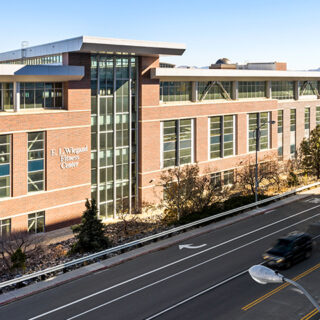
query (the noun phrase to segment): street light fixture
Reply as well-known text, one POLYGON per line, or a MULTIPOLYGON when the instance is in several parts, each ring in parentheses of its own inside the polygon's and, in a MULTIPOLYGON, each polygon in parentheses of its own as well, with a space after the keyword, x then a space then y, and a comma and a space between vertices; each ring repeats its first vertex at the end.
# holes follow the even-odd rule
POLYGON ((271 125, 276 123, 274 120, 270 121, 270 120, 264 122, 255 128, 257 129, 253 130, 255 131, 256 141, 256 155, 255 174, 255 202, 259 201, 258 200, 258 189, 259 185, 258 178, 258 153, 260 142, 260 128, 264 126, 264 125, 268 123, 271 124, 271 125))
POLYGON ((248 271, 251 277, 257 282, 261 284, 274 283, 281 283, 285 282, 289 283, 293 285, 302 291, 303 293, 318 310, 320 313, 320 307, 318 304, 310 294, 300 285, 294 281, 291 280, 286 278, 282 275, 275 271, 271 269, 261 265, 253 265, 248 271))

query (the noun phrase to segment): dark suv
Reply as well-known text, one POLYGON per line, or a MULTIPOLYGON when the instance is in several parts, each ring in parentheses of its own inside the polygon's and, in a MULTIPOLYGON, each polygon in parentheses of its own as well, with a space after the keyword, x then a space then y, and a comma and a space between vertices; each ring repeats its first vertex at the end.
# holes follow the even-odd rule
POLYGON ((301 260, 306 259, 310 257, 312 253, 312 239, 309 234, 300 232, 293 232, 285 236, 277 240, 277 241, 273 247, 269 249, 263 254, 263 258, 268 266, 278 268, 289 268, 293 264, 301 260))

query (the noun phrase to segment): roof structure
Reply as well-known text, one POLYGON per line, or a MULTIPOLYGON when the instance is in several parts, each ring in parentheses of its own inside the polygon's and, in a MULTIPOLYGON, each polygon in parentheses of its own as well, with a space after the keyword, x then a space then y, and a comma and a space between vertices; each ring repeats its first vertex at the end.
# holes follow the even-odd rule
POLYGON ((193 69, 171 68, 153 68, 151 71, 151 78, 155 79, 159 79, 163 81, 204 81, 219 80, 223 81, 242 80, 304 80, 320 80, 320 72, 314 71, 289 71, 267 70, 254 70, 232 69, 193 69))
POLYGON ((21 59, 23 54, 23 58, 28 58, 54 55, 69 52, 103 53, 123 53, 148 56, 171 55, 182 55, 186 48, 185 44, 180 44, 164 42, 134 40, 116 39, 87 36, 78 37, 64 40, 26 48, 0 53, 0 61, 4 61, 21 59))
POLYGON ((22 82, 41 82, 39 81, 47 82, 58 82, 80 80, 84 77, 84 66, 63 66, 41 65, 31 65, 9 64, 0 64, 0 81, 9 82, 15 81, 22 82))

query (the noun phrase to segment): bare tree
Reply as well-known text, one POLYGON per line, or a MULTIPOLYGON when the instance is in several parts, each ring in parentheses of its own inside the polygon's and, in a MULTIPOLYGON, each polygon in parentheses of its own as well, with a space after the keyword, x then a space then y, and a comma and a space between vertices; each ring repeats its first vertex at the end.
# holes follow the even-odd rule
MULTIPOLYGON (((258 181, 259 189, 262 190, 269 188, 271 186, 276 186, 280 187, 281 181, 281 172, 282 170, 278 160, 273 157, 267 156, 258 164, 258 181)), ((238 164, 239 169, 237 171, 237 183, 242 187, 242 192, 246 193, 248 192, 254 195, 255 193, 255 185, 256 181, 255 179, 256 167, 255 163, 252 158, 250 158, 244 162, 243 161, 238 164)))
POLYGON ((121 220, 122 231, 123 231, 125 235, 129 235, 129 229, 133 227, 133 225, 137 225, 138 219, 138 215, 136 214, 140 213, 140 210, 135 209, 137 208, 132 208, 130 213, 129 199, 125 199, 116 203, 116 213, 117 217, 121 220))
POLYGON ((164 209, 165 217, 170 221, 180 220, 180 218, 194 212, 200 212, 209 207, 214 201, 216 193, 216 189, 211 182, 209 174, 199 175, 199 166, 196 164, 192 165, 188 165, 181 167, 176 167, 163 172, 160 178, 160 184, 163 188, 163 199, 161 200, 161 204, 164 209))
POLYGON ((25 231, 18 231, 10 234, 1 238, 0 239, 0 255, 2 259, 2 264, 6 269, 10 270, 13 264, 11 259, 15 253, 20 252, 27 257, 40 253, 42 249, 41 245, 43 238, 40 236, 31 234, 25 231))
POLYGON ((307 140, 305 137, 301 143, 299 150, 299 159, 300 165, 306 173, 314 175, 319 179, 320 177, 320 126, 318 125, 315 129, 311 131, 310 136, 307 140))

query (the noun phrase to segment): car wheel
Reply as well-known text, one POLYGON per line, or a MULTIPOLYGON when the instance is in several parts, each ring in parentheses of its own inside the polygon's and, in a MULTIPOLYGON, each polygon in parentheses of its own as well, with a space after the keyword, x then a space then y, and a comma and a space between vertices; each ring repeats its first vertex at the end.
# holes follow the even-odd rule
POLYGON ((285 265, 285 268, 288 269, 292 266, 292 262, 289 260, 288 260, 285 265))

